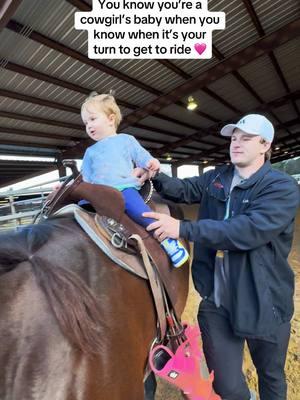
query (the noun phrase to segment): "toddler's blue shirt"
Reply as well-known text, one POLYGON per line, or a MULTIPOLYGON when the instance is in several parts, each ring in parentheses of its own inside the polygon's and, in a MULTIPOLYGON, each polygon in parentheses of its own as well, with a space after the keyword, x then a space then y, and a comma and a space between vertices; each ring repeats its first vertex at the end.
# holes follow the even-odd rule
POLYGON ((122 191, 124 188, 133 187, 139 190, 140 186, 137 178, 131 175, 135 166, 145 168, 149 160, 153 158, 149 152, 143 148, 133 136, 122 133, 116 135, 107 137, 95 143, 86 150, 83 160, 82 169, 83 180, 90 183, 107 185, 122 191))

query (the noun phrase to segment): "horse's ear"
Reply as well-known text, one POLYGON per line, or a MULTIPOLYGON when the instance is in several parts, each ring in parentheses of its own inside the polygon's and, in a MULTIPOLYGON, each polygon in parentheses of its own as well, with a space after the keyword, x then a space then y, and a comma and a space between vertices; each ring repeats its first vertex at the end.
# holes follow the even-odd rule
POLYGON ((41 224, 42 225, 30 225, 18 228, 18 230, 13 232, 2 233, 0 237, 0 273, 6 273, 18 266, 21 262, 28 261, 31 254, 33 254, 48 241, 51 230, 52 229, 41 224))

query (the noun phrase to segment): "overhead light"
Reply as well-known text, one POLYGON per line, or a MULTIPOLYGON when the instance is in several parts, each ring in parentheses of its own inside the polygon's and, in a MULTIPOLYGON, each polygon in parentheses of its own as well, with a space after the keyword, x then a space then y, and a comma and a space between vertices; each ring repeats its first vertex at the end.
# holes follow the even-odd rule
POLYGON ((208 162, 209 161, 205 160, 204 159, 203 164, 207 164, 208 162))
POLYGON ((198 103, 194 100, 195 99, 191 96, 188 97, 187 109, 191 111, 195 110, 198 106, 198 103))
POLYGON ((278 145, 276 148, 275 146, 275 149, 276 151, 281 149, 280 148, 278 145))
POLYGON ((169 161, 173 160, 172 159, 172 156, 169 154, 166 155, 166 160, 169 161))
POLYGON ((288 154, 288 151, 285 151, 284 154, 288 154))

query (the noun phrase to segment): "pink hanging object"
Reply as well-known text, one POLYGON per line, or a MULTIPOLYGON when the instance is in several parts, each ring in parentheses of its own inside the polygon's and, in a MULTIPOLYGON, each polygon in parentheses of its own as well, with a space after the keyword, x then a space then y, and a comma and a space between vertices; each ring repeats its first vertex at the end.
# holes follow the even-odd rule
POLYGON ((202 355, 199 343, 200 331, 198 326, 186 326, 184 333, 185 338, 174 353, 167 347, 162 345, 155 346, 150 353, 149 362, 152 370, 155 374, 181 389, 189 400, 221 400, 221 397, 215 394, 213 390, 212 384, 214 377, 213 371, 206 380, 201 373, 200 367, 202 355))

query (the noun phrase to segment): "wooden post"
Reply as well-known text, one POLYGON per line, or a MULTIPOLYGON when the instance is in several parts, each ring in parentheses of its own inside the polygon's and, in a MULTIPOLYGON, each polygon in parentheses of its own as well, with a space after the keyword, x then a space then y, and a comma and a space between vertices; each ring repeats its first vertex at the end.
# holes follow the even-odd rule
MULTIPOLYGON (((9 201, 11 212, 12 215, 16 214, 16 210, 14 204, 14 198, 11 194, 8 199, 9 199, 9 201)), ((20 223, 21 222, 16 219, 16 218, 12 221, 14 221, 14 226, 17 227, 19 222, 19 225, 20 223)))
POLYGON ((200 177, 203 173, 203 171, 204 167, 201 165, 199 165, 198 168, 199 175, 200 177))
POLYGON ((171 167, 172 177, 177 177, 178 175, 178 170, 177 166, 176 166, 172 164, 171 167))

